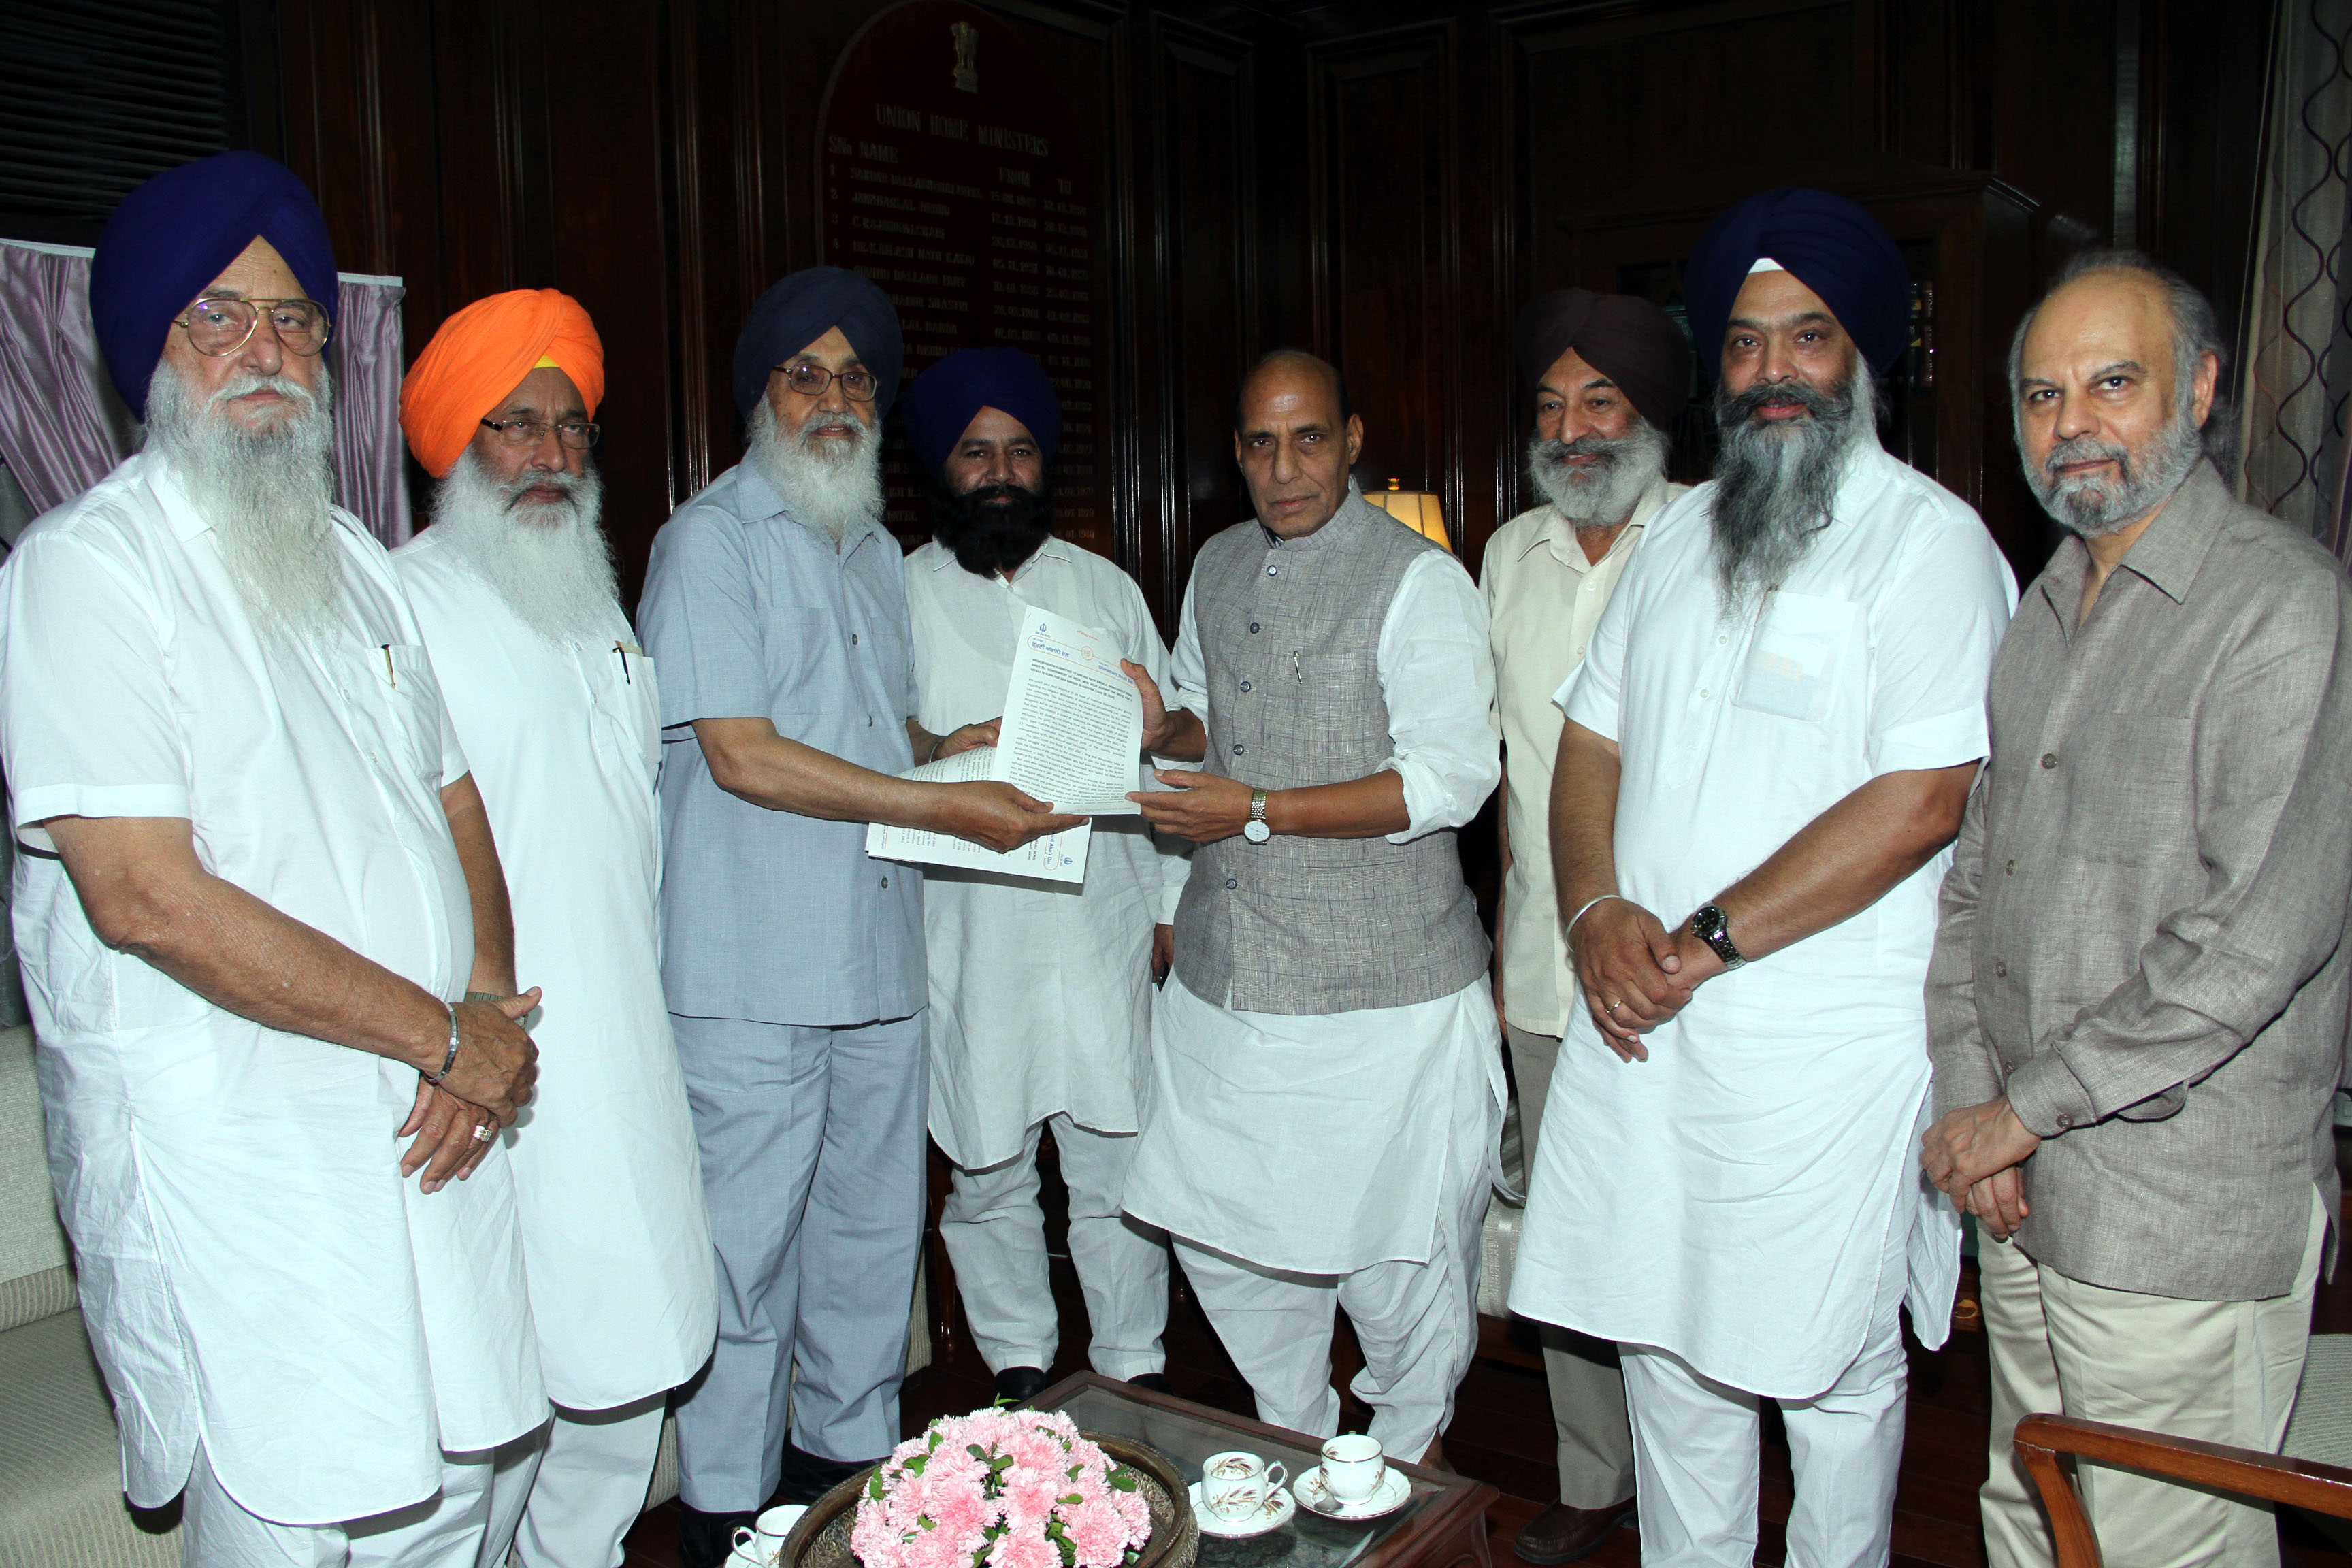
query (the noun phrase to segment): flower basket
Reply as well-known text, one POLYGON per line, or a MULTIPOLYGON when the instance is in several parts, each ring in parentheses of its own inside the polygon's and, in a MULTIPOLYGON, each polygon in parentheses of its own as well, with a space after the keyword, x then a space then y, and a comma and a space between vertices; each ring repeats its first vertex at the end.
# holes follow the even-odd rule
MULTIPOLYGON (((1099 1447, 1111 1461, 1132 1474, 1136 1491, 1149 1510, 1150 1537, 1129 1552, 1123 1568, 1195 1568, 1199 1547, 1199 1531, 1181 1475, 1171 1461, 1147 1445, 1121 1436, 1087 1432, 1083 1438, 1099 1447)), ((839 1485, 810 1507, 788 1536, 778 1560, 782 1568, 863 1568, 852 1543, 861 1503, 868 1500, 878 1467, 874 1467, 839 1485)), ((990 1568, 984 1558, 978 1568, 990 1568)))

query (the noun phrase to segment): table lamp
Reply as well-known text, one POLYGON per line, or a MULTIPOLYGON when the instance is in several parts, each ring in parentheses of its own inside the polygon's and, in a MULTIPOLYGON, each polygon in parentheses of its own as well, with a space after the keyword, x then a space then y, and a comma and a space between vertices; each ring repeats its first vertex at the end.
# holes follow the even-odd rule
POLYGON ((1408 527, 1423 535, 1442 548, 1451 549, 1438 496, 1431 493, 1402 491, 1401 479, 1390 478, 1385 491, 1366 491, 1362 497, 1368 503, 1382 509, 1408 527))

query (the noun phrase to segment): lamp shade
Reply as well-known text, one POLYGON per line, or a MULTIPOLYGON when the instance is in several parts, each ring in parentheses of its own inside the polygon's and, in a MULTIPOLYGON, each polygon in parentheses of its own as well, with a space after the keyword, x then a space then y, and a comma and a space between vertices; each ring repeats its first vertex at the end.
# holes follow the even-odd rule
POLYGON ((1391 516, 1445 550, 1451 548, 1439 499, 1435 494, 1402 490, 1402 479, 1391 478, 1385 491, 1365 491, 1362 497, 1368 503, 1387 510, 1391 516))

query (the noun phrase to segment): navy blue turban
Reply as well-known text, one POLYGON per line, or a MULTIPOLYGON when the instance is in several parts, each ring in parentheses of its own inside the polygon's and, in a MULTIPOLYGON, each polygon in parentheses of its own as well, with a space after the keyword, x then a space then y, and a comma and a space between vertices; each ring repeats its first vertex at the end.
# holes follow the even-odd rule
POLYGON ((339 309, 337 276, 323 217, 305 185, 288 167, 260 153, 234 150, 200 159, 152 176, 124 197, 109 218, 96 247, 89 285, 90 310, 99 344, 118 393, 135 416, 144 420, 148 386, 174 321, 257 237, 267 240, 288 264, 307 297, 325 307, 331 321, 339 309))
POLYGON ((898 388, 904 343, 897 312, 887 294, 862 274, 840 268, 815 267, 789 274, 773 284, 755 303, 739 338, 733 363, 732 387, 740 414, 747 418, 764 395, 772 371, 838 326, 859 360, 880 381, 876 400, 877 417, 887 412, 898 388))
POLYGON ((982 406, 992 406, 1016 419, 1035 438, 1045 460, 1051 462, 1058 442, 1060 417, 1059 401, 1044 370, 1034 357, 1019 349, 1000 347, 956 351, 919 374, 907 392, 901 417, 910 447, 919 462, 929 470, 938 471, 982 406))
POLYGON ((1548 291, 1530 301, 1519 314, 1514 336, 1515 356, 1523 378, 1531 390, 1563 353, 1573 348, 1588 364, 1615 384, 1646 422, 1661 430, 1668 430, 1688 397, 1692 351, 1682 329, 1659 306, 1633 295, 1606 295, 1577 288, 1548 291))
POLYGON ((1821 297, 1874 368, 1883 374, 1891 368, 1909 342, 1910 281, 1898 247, 1882 225, 1857 203, 1829 192, 1804 187, 1780 187, 1747 199, 1721 214, 1701 237, 1685 264, 1684 283, 1694 342, 1711 376, 1717 368, 1731 308, 1755 261, 1769 258, 1821 297))

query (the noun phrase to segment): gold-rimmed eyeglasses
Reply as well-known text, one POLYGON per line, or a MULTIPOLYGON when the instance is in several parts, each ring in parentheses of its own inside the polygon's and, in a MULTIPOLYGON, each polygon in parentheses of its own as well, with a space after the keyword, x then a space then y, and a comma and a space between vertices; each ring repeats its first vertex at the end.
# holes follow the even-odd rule
POLYGON ((877 395, 879 383, 876 374, 862 367, 853 367, 845 371, 833 372, 814 363, 802 363, 772 367, 774 372, 782 374, 794 391, 813 397, 822 395, 832 381, 838 379, 845 395, 855 401, 872 402, 877 395))
POLYGON ((497 420, 483 418, 479 424, 497 433, 502 445, 509 447, 527 448, 542 443, 551 428, 554 430, 562 446, 572 450, 585 450, 596 445, 602 427, 597 424, 581 421, 549 421, 518 418, 497 420))
POLYGON ((331 333, 331 322, 324 306, 307 299, 257 300, 200 297, 175 323, 186 330, 192 348, 205 356, 219 357, 238 352, 251 339, 266 313, 278 342, 288 351, 308 357, 322 353, 331 333))

